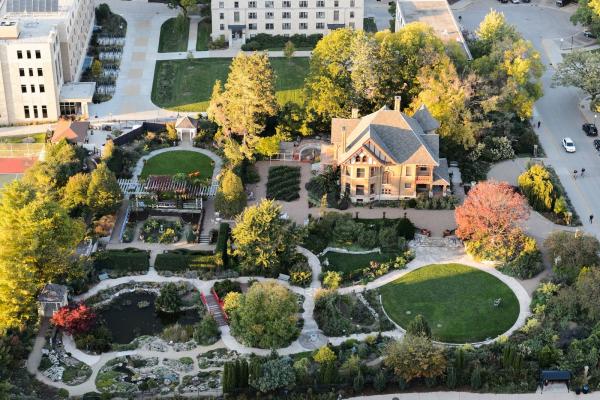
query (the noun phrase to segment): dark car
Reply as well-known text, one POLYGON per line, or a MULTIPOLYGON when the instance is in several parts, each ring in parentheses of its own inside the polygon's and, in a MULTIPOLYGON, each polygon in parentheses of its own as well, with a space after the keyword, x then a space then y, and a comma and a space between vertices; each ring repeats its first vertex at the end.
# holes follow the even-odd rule
POLYGON ((582 127, 583 131, 585 132, 587 136, 598 136, 598 131, 596 126, 592 123, 585 123, 587 124, 583 124, 582 127))
POLYGON ((600 139, 595 139, 593 142, 593 144, 596 149, 596 150, 600 151, 600 139))
POLYGON ((586 38, 597 39, 597 36, 592 32, 588 30, 587 30, 583 32, 584 36, 588 37, 586 38))

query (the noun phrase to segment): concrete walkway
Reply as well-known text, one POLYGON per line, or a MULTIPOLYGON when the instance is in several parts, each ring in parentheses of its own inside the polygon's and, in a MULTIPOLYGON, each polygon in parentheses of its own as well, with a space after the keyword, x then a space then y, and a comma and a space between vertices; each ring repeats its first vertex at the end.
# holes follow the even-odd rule
POLYGON ((198 31, 198 25, 202 18, 199 16, 190 16, 190 24, 187 50, 190 51, 196 51, 196 47, 198 31))
MULTIPOLYGON (((554 393, 548 392, 541 395, 538 393, 512 394, 477 393, 463 392, 435 392, 413 393, 401 392, 403 393, 368 396, 351 397, 347 400, 391 400, 395 399, 410 400, 537 400, 541 399, 546 400, 563 400, 581 398, 573 392, 567 393, 554 393)), ((600 392, 596 392, 582 397, 589 400, 600 400, 600 392)))

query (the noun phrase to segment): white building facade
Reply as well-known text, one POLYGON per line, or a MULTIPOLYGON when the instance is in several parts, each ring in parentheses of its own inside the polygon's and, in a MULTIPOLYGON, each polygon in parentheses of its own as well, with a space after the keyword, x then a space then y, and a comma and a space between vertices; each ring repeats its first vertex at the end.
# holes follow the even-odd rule
POLYGON ((87 114, 87 103, 93 95, 94 83, 76 83, 80 76, 94 22, 94 7, 93 0, 35 0, 24 2, 17 0, 0 0, 0 125, 4 125, 51 121, 57 120, 60 115, 72 114, 74 109, 80 114, 87 114))
POLYGON ((257 34, 284 35, 289 36, 297 34, 309 35, 314 34, 326 34, 334 29, 346 27, 357 29, 363 29, 364 5, 364 0, 215 0, 211 2, 212 20, 212 40, 222 37, 231 44, 233 40, 239 40, 243 42, 257 34))

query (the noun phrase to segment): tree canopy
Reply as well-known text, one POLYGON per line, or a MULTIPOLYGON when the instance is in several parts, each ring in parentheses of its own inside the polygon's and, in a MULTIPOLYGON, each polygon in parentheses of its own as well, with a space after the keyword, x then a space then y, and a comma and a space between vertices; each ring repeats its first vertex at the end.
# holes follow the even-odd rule
POLYGON ((407 334, 402 340, 390 342, 385 351, 386 357, 383 362, 387 367, 393 370, 394 374, 408 382, 418 378, 435 378, 443 375, 446 370, 446 359, 443 348, 432 343, 432 342, 426 335, 413 335, 407 334))
POLYGON ((123 196, 116 178, 114 174, 105 163, 100 163, 96 169, 92 172, 87 193, 87 203, 91 210, 97 215, 102 215, 115 212, 118 208, 122 200, 123 196))
POLYGON ((247 293, 241 296, 239 304, 230 314, 231 328, 232 334, 249 346, 263 348, 278 348, 287 346, 297 337, 299 330, 296 325, 298 318, 297 314, 298 308, 296 296, 280 284, 270 281, 254 283, 249 289, 247 293))
POLYGON ((226 169, 221 176, 219 186, 215 199, 215 210, 227 217, 232 217, 240 213, 245 208, 247 197, 240 177, 235 174, 235 172, 230 169, 226 169))
POLYGON ((594 236, 563 231, 556 231, 546 238, 544 245, 548 251, 553 265, 553 270, 557 277, 570 283, 574 281, 583 267, 599 266, 600 262, 600 258, 598 254, 600 250, 600 243, 594 236))
POLYGON ((560 63, 553 78, 553 84, 563 86, 574 86, 584 91, 590 95, 593 103, 596 103, 600 94, 600 53, 593 51, 574 51, 563 56, 563 62, 560 63))

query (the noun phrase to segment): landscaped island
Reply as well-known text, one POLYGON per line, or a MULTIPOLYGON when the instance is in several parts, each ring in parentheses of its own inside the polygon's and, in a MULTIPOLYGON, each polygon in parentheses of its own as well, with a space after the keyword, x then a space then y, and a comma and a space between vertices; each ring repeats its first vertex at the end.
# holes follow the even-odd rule
POLYGON ((512 290, 497 278, 486 272, 462 264, 435 264, 420 268, 380 288, 384 308, 389 317, 405 329, 417 314, 423 315, 430 325, 433 338, 440 341, 455 343, 475 342, 493 338, 507 331, 517 319, 519 312, 519 302, 512 290))

